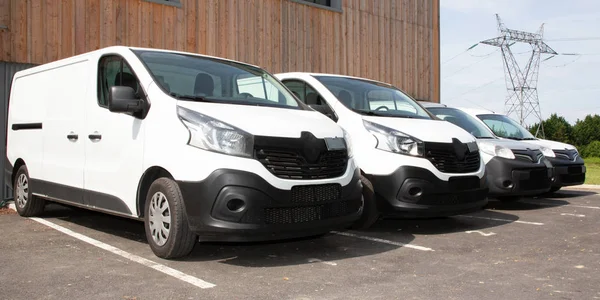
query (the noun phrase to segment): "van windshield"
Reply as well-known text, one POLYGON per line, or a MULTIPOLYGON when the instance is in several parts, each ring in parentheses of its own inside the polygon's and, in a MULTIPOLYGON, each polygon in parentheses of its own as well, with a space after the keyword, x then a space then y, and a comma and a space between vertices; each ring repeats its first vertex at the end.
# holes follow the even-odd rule
POLYGON ((476 116, 483 121, 497 136, 510 139, 519 140, 536 140, 536 138, 526 129, 515 121, 508 117, 509 116, 494 114, 481 114, 476 116))
POLYGON ((334 94, 343 105, 360 114, 377 116, 428 119, 434 119, 428 112, 409 96, 398 89, 391 86, 378 83, 373 81, 337 76, 313 76, 319 81, 332 93, 334 94))
POLYGON ((166 93, 179 100, 250 105, 266 106, 301 109, 305 109, 279 81, 262 69, 244 64, 221 59, 176 53, 142 50, 134 50, 153 77, 155 81, 166 93))
POLYGON ((457 109, 445 107, 432 107, 427 109, 442 120, 447 121, 456 125, 460 127, 474 136, 479 139, 494 139, 496 138, 490 130, 489 128, 473 117, 462 111, 457 109))

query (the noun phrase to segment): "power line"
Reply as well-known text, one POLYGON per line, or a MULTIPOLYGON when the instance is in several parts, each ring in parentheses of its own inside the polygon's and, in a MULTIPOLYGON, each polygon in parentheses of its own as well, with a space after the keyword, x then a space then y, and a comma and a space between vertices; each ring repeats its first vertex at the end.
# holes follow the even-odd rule
POLYGON ((548 41, 554 41, 558 42, 567 41, 576 41, 595 40, 600 40, 600 37, 577 37, 573 38, 565 38, 547 39, 544 40, 548 41))
POLYGON ((446 79, 453 76, 462 71, 468 68, 469 68, 474 65, 479 63, 484 60, 490 57, 492 57, 490 56, 499 50, 497 50, 493 52, 488 54, 489 55, 485 56, 481 59, 460 69, 449 75, 444 77, 443 79, 446 79))

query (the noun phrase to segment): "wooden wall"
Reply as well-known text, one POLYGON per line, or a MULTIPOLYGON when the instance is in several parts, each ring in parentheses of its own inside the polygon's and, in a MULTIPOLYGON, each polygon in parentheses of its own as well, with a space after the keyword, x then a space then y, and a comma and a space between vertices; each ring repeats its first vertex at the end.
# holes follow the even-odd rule
POLYGON ((175 49, 230 58, 259 65, 274 73, 284 71, 307 71, 339 73, 376 79, 398 85, 416 98, 439 102, 440 51, 439 46, 439 0, 342 0, 342 13, 301 4, 288 0, 182 0, 181 8, 140 0, 0 0, 0 25, 6 25, 9 29, 0 29, 0 61, 7 61, 39 64, 111 45, 126 45, 175 49))

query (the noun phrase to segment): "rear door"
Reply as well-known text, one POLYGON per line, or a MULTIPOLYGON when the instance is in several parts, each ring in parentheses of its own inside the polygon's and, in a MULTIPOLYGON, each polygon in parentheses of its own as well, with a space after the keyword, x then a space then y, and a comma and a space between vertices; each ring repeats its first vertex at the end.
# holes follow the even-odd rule
POLYGON ((113 113, 108 110, 108 92, 111 87, 117 85, 132 86, 140 96, 144 94, 136 76, 125 59, 118 55, 112 54, 103 56, 99 60, 97 66, 97 84, 92 92, 94 96, 86 104, 86 122, 82 137, 85 143, 85 187, 87 191, 85 201, 87 205, 94 207, 128 215, 135 215, 137 189, 143 166, 143 147, 144 125, 143 120, 129 114, 121 113, 113 113))
POLYGON ((85 159, 84 142, 85 99, 90 77, 89 60, 84 60, 37 74, 39 81, 51 83, 43 85, 43 93, 38 93, 43 99, 39 100, 46 103, 46 116, 43 122, 43 148, 38 150, 43 152, 42 177, 32 180, 33 189, 37 193, 62 200, 78 203, 83 203, 83 176, 85 159))

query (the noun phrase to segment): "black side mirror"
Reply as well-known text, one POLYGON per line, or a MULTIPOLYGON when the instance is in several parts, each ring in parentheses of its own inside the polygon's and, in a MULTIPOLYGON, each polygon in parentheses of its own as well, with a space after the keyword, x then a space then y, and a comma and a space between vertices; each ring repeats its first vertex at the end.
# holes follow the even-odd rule
POLYGON ((337 122, 337 118, 335 114, 331 109, 329 106, 325 105, 310 104, 309 107, 325 115, 336 122, 337 122))
POLYGON ((135 91, 131 87, 127 86, 114 86, 109 89, 108 107, 109 111, 114 112, 134 113, 140 111, 144 109, 144 104, 143 100, 136 97, 135 91))

